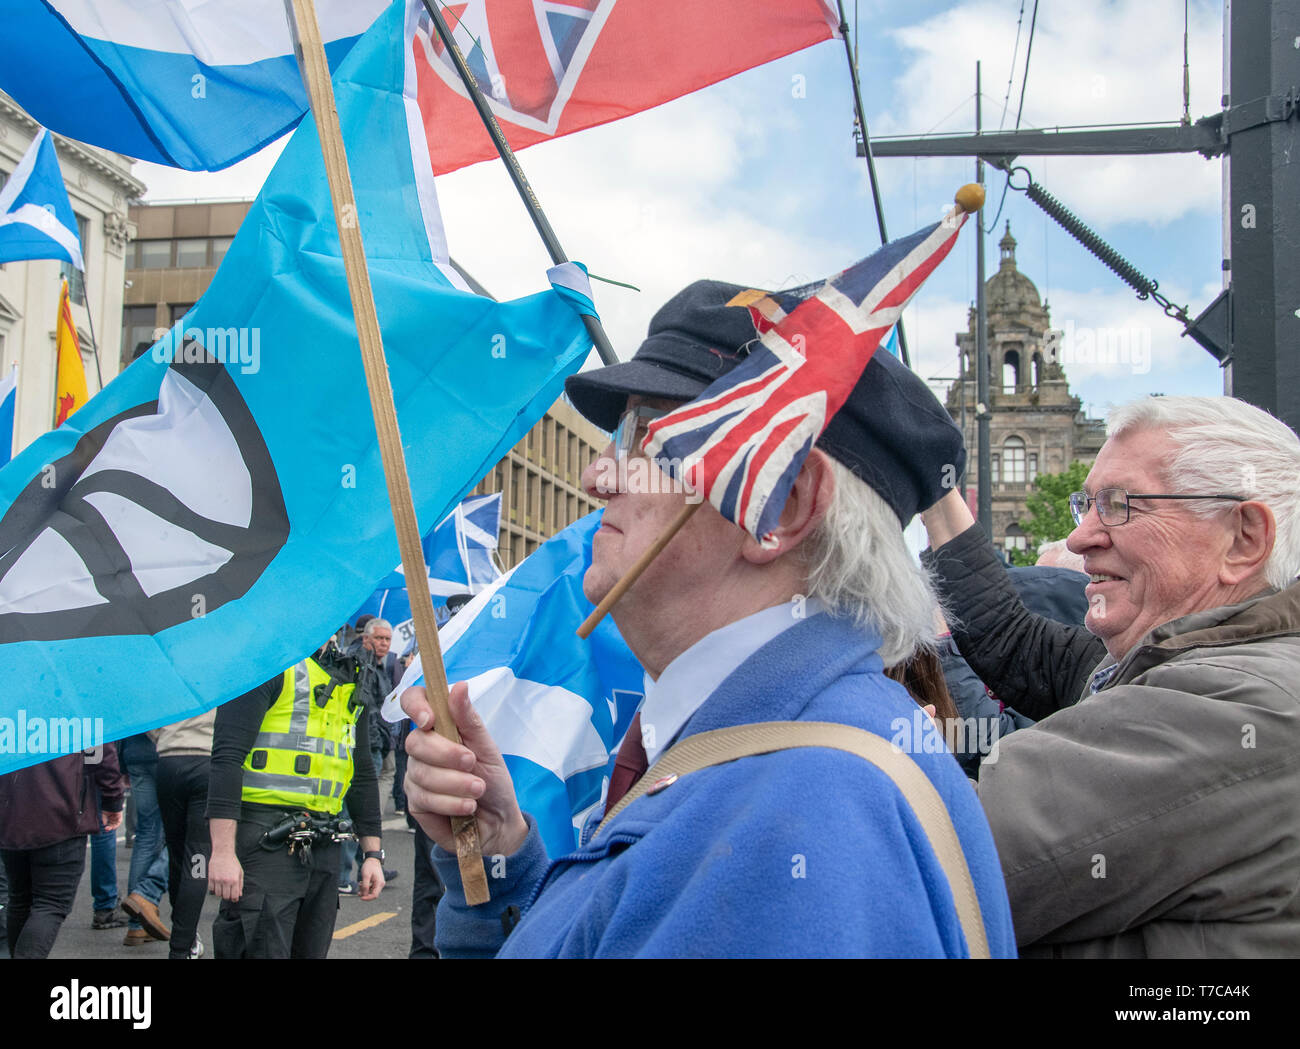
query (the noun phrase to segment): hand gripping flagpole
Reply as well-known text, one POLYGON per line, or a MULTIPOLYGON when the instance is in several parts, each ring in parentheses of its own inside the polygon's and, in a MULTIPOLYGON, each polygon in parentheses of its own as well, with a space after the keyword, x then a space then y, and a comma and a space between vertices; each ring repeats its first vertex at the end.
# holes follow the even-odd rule
MULTIPOLYGON (((586 640, 615 603, 621 598, 705 501, 701 500, 684 506, 677 516, 617 583, 577 630, 578 636, 586 640)), ((955 206, 944 221, 952 221, 963 212, 970 214, 978 211, 983 207, 985 196, 982 186, 975 184, 968 184, 959 189, 954 198, 955 206)))
MULTIPOLYGON (((569 261, 517 159, 478 85, 434 0, 421 0, 451 58, 472 102, 489 133, 526 208, 554 264, 559 265, 569 261)), ((620 362, 598 318, 584 313, 582 320, 605 366, 620 362)))
MULTIPOLYGON (((328 67, 313 0, 284 0, 295 49, 316 122, 338 228, 344 264, 401 557, 409 578, 424 579, 427 573, 398 426, 398 422, 367 268, 349 171, 328 67)), ((417 641, 422 655, 428 695, 435 715, 435 729, 459 744, 460 738, 449 709, 449 693, 431 598, 427 586, 408 588, 417 641)), ((458 861, 468 904, 486 903, 489 897, 476 820, 472 817, 452 817, 458 861)))

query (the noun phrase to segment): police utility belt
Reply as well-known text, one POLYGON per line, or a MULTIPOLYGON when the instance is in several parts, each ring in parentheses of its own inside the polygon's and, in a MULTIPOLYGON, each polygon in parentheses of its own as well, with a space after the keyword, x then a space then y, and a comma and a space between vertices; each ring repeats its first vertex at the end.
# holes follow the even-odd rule
POLYGON ((324 845, 356 839, 352 821, 335 816, 323 817, 304 811, 288 815, 264 833, 259 843, 261 848, 271 852, 286 846, 291 855, 296 854, 304 865, 310 864, 313 845, 324 845))

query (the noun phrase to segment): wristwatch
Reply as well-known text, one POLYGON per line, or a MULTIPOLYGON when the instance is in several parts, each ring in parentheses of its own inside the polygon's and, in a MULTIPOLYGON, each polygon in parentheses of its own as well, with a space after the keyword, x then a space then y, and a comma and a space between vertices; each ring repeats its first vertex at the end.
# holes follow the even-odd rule
POLYGON ((364 851, 363 856, 364 859, 375 859, 381 862, 381 865, 386 857, 385 851, 382 848, 379 850, 364 851))

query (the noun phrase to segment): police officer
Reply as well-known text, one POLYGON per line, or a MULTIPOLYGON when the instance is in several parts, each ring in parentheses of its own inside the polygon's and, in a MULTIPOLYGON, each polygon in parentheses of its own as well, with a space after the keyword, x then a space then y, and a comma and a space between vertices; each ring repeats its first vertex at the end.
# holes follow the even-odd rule
POLYGON ((207 873, 211 887, 222 901, 212 930, 215 957, 325 958, 332 939, 338 907, 336 884, 341 845, 330 832, 338 833, 339 816, 345 797, 364 853, 359 885, 362 900, 374 900, 384 887, 378 781, 369 754, 369 727, 357 686, 361 668, 356 657, 343 655, 331 644, 261 686, 219 708, 215 722, 207 809, 213 849, 207 873))

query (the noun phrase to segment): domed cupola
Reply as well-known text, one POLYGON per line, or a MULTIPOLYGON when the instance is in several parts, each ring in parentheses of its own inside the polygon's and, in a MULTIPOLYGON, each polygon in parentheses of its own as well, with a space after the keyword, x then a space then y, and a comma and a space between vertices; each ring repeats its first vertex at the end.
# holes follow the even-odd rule
POLYGON ((1017 269, 1015 250, 1018 243, 1010 232, 1008 220, 1005 234, 999 243, 1000 253, 1000 263, 998 271, 988 280, 986 287, 987 307, 990 312, 1001 311, 1012 313, 1027 309, 1036 311, 1042 308, 1041 299, 1034 283, 1017 269))

